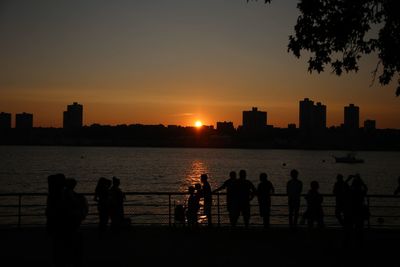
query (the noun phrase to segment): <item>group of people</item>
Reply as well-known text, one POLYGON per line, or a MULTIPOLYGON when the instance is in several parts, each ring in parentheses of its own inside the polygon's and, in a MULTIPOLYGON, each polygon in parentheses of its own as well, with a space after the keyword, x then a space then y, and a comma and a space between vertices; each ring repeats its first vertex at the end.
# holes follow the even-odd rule
MULTIPOLYGON (((259 177, 259 183, 256 188, 251 181, 247 180, 246 170, 240 170, 238 178, 235 171, 230 172, 229 177, 221 186, 212 191, 206 174, 201 175, 201 184, 197 184, 188 188, 189 196, 187 202, 187 208, 186 212, 188 224, 193 225, 197 224, 200 199, 204 197, 204 213, 207 217, 209 226, 211 226, 211 218, 212 194, 226 189, 226 204, 231 226, 236 226, 240 216, 242 216, 245 227, 249 227, 250 215, 250 203, 252 199, 256 197, 258 201, 259 214, 263 219, 263 224, 266 229, 270 226, 271 204, 271 197, 275 192, 273 184, 269 181, 266 173, 261 173, 259 177)), ((336 183, 334 184, 333 193, 336 199, 335 214, 338 221, 345 229, 350 230, 361 231, 365 220, 369 217, 368 205, 366 205, 366 197, 368 188, 361 178, 359 174, 351 175, 345 180, 342 174, 338 174, 336 183)), ((319 183, 315 181, 310 182, 310 188, 304 197, 306 202, 306 211, 300 216, 300 211, 301 197, 303 193, 303 184, 299 177, 299 172, 294 168, 290 173, 290 178, 287 182, 286 187, 286 192, 288 199, 288 219, 290 228, 295 229, 299 223, 307 223, 308 227, 313 227, 315 223, 319 227, 324 227, 323 195, 319 193, 319 183)), ((400 177, 399 179, 399 187, 394 194, 400 193, 400 177)))
MULTIPOLYGON (((202 174, 200 178, 201 183, 197 183, 193 186, 189 186, 188 190, 189 196, 187 202, 187 208, 186 213, 187 221, 189 226, 196 226, 198 221, 198 214, 200 207, 200 201, 203 197, 203 212, 207 219, 208 226, 212 226, 212 216, 211 212, 212 204, 212 194, 211 187, 208 181, 208 174, 202 174)), ((185 212, 184 209, 180 211, 185 212)), ((181 218, 185 218, 181 216, 181 218)))
POLYGON ((99 219, 99 229, 101 233, 107 230, 109 221, 111 221, 111 230, 118 230, 125 227, 130 226, 130 219, 125 217, 124 212, 124 202, 126 199, 125 195, 120 188, 120 179, 113 177, 112 180, 102 177, 100 177, 96 186, 94 199, 97 203, 99 219))
MULTIPOLYGON (((200 206, 200 201, 202 197, 204 200, 204 216, 206 214, 208 226, 212 226, 212 216, 211 212, 212 204, 212 194, 225 189, 227 192, 226 196, 227 198, 226 202, 229 215, 229 219, 232 226, 236 226, 239 217, 242 215, 246 227, 248 227, 250 219, 250 202, 256 195, 258 198, 261 216, 264 218, 264 225, 269 227, 269 219, 271 203, 271 196, 274 192, 274 188, 271 182, 267 178, 267 174, 263 173, 260 176, 260 182, 257 189, 251 181, 247 180, 247 175, 245 170, 240 170, 238 179, 235 171, 230 172, 230 178, 223 183, 219 188, 212 190, 208 180, 207 174, 202 174, 200 178, 201 183, 198 183, 193 186, 189 186, 188 190, 189 196, 187 202, 187 208, 186 213, 188 225, 193 226, 197 225, 198 217, 198 213, 200 206)), ((179 212, 182 212, 181 206, 179 206, 179 212)), ((181 218, 183 216, 177 216, 181 218)))
POLYGON ((82 257, 81 253, 82 249, 82 239, 78 231, 80 224, 86 217, 88 213, 88 203, 86 198, 81 194, 75 193, 75 188, 77 184, 76 180, 72 178, 67 178, 62 174, 56 174, 48 176, 48 193, 46 211, 46 228, 53 241, 53 261, 56 266, 63 266, 67 264, 78 264, 82 261, 82 257))

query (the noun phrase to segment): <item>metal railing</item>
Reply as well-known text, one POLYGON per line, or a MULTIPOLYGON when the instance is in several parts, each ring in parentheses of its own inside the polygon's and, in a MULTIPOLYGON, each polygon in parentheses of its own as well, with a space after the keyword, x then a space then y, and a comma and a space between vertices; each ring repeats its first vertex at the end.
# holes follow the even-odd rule
MULTIPOLYGON (((181 192, 126 192, 126 201, 124 202, 125 216, 131 219, 132 224, 141 225, 167 225, 172 226, 179 222, 174 221, 174 217, 175 207, 179 204, 185 206, 188 194, 181 192)), ((45 214, 47 193, 7 193, 5 194, 0 194, 0 227, 44 226, 46 222, 46 218, 45 214)), ((400 227, 400 197, 392 195, 368 195, 366 198, 368 207, 370 212, 370 216, 366 223, 367 227, 380 227, 395 228, 400 227)), ((273 226, 286 226, 288 222, 287 194, 273 194, 272 198, 271 215, 270 219, 273 226)), ((213 194, 212 216, 214 224, 220 226, 229 225, 228 214, 226 210, 225 192, 213 194)), ((335 216, 335 197, 331 194, 323 194, 324 200, 323 205, 325 226, 330 227, 338 227, 339 225, 335 216)), ((84 193, 89 203, 89 212, 87 218, 83 221, 83 225, 98 224, 98 219, 97 204, 93 199, 94 193, 84 193)), ((258 210, 258 204, 255 198, 251 203, 251 214, 250 225, 255 226, 262 225, 262 220, 259 215, 258 210)), ((206 223, 206 216, 202 215, 202 207, 199 212, 199 223, 202 224, 206 223)), ((300 215, 306 210, 304 197, 301 201, 300 215)), ((242 223, 240 217, 238 223, 242 223)))

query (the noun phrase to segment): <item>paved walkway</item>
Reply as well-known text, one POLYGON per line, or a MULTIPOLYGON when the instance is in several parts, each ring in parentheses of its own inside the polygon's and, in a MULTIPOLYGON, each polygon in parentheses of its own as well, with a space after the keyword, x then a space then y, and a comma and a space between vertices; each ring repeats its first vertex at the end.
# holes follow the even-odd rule
MULTIPOLYGON (((293 232, 286 228, 273 228, 267 231, 260 229, 240 229, 219 228, 191 230, 183 228, 155 227, 141 227, 132 228, 118 234, 108 233, 100 239, 96 228, 89 228, 81 229, 82 239, 83 266, 186 266, 190 267, 195 266, 400 266, 399 254, 400 230, 394 230, 374 229, 365 231, 365 239, 362 247, 352 244, 347 247, 343 246, 343 232, 339 229, 327 229, 310 231, 306 228, 293 232)), ((19 229, 0 230, 1 240, 1 259, 5 263, 0 266, 53 266, 51 262, 52 240, 42 228, 19 229)))

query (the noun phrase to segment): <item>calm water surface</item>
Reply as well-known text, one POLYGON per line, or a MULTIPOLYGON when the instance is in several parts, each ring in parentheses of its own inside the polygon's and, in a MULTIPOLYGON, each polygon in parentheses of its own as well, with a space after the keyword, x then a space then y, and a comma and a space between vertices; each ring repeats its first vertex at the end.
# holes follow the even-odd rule
POLYGON ((230 171, 244 169, 248 171, 248 179, 257 185, 260 172, 266 172, 276 188, 276 193, 284 193, 290 170, 294 168, 299 170, 300 178, 304 183, 304 190, 309 189, 309 182, 313 180, 320 181, 320 193, 331 193, 337 172, 346 176, 350 174, 359 173, 368 185, 370 194, 392 194, 397 184, 397 178, 400 174, 400 152, 371 152, 361 151, 357 153, 357 157, 363 158, 366 163, 349 165, 334 162, 333 155, 340 156, 345 155, 347 151, 314 151, 292 150, 252 150, 230 149, 152 148, 117 147, 48 147, 26 146, 0 146, 0 192, 47 192, 47 176, 56 173, 63 173, 68 177, 72 177, 78 180, 77 192, 93 192, 98 178, 116 176, 121 179, 121 186, 124 191, 184 191, 189 185, 199 181, 200 174, 208 172, 211 185, 214 189, 227 178, 230 171))

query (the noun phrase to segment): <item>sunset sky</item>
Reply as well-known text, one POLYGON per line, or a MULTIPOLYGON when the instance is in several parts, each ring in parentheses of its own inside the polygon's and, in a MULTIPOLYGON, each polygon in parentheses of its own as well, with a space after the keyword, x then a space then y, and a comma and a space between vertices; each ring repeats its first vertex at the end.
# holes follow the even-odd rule
POLYGON ((84 105, 84 124, 89 125, 94 123, 107 124, 127 124, 136 123, 193 125, 197 119, 208 125, 215 125, 216 121, 233 121, 236 126, 241 124, 242 110, 249 110, 254 106, 268 112, 268 124, 286 128, 288 123, 298 123, 298 101, 306 97, 327 105, 327 126, 338 125, 343 122, 343 107, 351 102, 359 106, 361 122, 367 119, 376 119, 378 128, 400 128, 400 98, 395 97, 395 83, 383 88, 377 83, 371 86, 372 78, 371 73, 378 60, 373 56, 364 58, 359 72, 338 77, 332 74, 330 69, 321 74, 307 72, 308 55, 304 54, 300 60, 287 52, 288 36, 292 33, 298 14, 295 0, 277 0, 266 6, 262 1, 248 3, 244 0, 131 0, 120 1, 98 0, 71 0, 65 1, 43 0, 2 0, 0 6, 0 111, 12 113, 27 112, 34 114, 34 126, 62 126, 62 113, 68 104, 78 102, 84 105))

